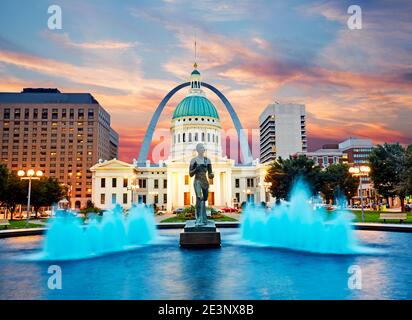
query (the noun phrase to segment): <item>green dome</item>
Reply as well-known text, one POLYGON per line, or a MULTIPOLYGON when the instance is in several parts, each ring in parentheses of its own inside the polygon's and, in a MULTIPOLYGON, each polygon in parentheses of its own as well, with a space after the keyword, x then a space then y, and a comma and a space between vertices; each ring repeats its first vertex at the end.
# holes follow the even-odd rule
POLYGON ((193 95, 195 96, 188 96, 181 101, 177 106, 173 114, 173 119, 182 117, 191 116, 200 116, 211 117, 219 119, 217 111, 213 104, 204 96, 199 96, 193 95))
POLYGON ((198 70, 194 69, 191 74, 192 75, 200 75, 200 72, 198 70))

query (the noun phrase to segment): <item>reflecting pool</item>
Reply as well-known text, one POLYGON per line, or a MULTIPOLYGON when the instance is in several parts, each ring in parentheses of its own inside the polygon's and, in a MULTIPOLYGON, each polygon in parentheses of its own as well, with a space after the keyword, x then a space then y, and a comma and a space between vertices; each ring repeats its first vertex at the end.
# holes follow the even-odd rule
POLYGON ((371 249, 372 253, 340 254, 322 254, 263 246, 253 245, 241 240, 240 229, 221 229, 222 237, 222 247, 218 249, 195 250, 191 249, 180 249, 178 245, 180 230, 160 230, 156 241, 149 245, 142 245, 130 250, 112 253, 88 259, 72 260, 55 262, 27 260, 27 258, 41 251, 45 239, 41 236, 0 239, 0 299, 412 299, 412 234, 391 232, 355 231, 359 244, 371 249), (53 264, 60 266, 62 271, 62 290, 48 290, 48 267, 53 264), (362 272, 361 277, 362 289, 349 289, 348 282, 350 275, 348 271, 351 266, 359 266, 362 272))

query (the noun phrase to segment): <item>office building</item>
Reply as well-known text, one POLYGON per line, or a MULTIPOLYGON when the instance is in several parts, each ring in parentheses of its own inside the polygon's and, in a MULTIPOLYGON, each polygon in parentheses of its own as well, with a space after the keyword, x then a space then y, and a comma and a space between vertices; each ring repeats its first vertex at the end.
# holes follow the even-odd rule
POLYGON ((300 104, 281 104, 276 102, 272 104, 269 104, 261 114, 259 118, 260 142, 260 162, 265 163, 275 160, 279 157, 286 158, 299 152, 307 152, 307 146, 306 125, 305 116, 305 106, 300 104))
POLYGON ((0 161, 6 164, 9 169, 15 172, 21 169, 26 170, 30 168, 43 171, 46 177, 55 177, 61 183, 68 187, 71 206, 78 208, 86 206, 87 200, 91 200, 91 173, 88 169, 100 159, 108 160, 117 157, 118 143, 118 135, 110 126, 110 115, 90 93, 62 93, 57 89, 35 89, 27 88, 19 93, 0 93, 0 161))

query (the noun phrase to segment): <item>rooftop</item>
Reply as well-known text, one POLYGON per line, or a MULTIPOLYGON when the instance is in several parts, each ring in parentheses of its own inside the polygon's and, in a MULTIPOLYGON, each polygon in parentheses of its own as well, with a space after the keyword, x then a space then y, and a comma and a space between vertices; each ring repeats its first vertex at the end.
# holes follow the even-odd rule
POLYGON ((89 93, 62 93, 56 88, 24 88, 22 92, 0 92, 0 103, 54 103, 77 104, 98 104, 98 101, 89 93))

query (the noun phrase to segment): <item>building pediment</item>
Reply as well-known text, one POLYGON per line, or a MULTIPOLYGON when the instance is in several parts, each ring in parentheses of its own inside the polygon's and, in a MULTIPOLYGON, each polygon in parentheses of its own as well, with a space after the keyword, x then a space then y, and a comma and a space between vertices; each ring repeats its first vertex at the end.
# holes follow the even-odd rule
POLYGON ((120 160, 114 159, 110 160, 107 160, 100 162, 97 163, 89 169, 92 171, 97 170, 118 169, 116 170, 127 169, 134 169, 135 167, 131 164, 120 160))

